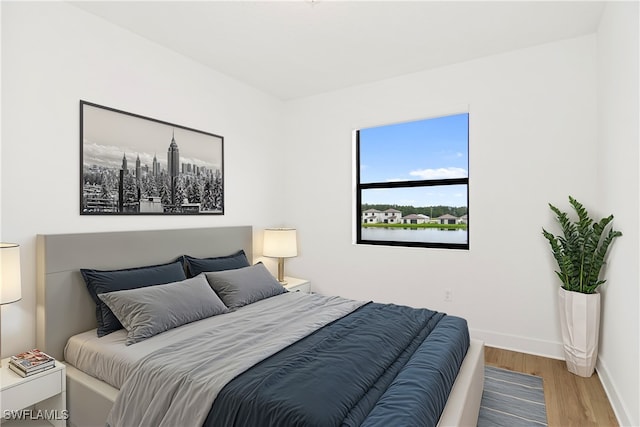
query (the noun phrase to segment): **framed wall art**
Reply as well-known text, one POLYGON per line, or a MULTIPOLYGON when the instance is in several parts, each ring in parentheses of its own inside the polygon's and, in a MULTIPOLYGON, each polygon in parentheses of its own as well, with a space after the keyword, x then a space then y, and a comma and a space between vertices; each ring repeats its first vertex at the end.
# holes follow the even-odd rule
POLYGON ((224 198, 223 137, 218 135, 107 107, 80 100, 80 215, 191 215, 224 214, 224 198))

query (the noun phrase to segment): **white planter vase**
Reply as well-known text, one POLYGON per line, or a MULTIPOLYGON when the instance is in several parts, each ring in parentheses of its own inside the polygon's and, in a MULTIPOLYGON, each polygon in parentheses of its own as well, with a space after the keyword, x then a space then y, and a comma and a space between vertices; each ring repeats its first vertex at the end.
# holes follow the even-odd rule
POLYGON ((600 320, 600 293, 588 294, 568 291, 559 287, 559 311, 565 358, 568 370, 577 375, 584 377, 589 377, 593 374, 597 358, 600 320))

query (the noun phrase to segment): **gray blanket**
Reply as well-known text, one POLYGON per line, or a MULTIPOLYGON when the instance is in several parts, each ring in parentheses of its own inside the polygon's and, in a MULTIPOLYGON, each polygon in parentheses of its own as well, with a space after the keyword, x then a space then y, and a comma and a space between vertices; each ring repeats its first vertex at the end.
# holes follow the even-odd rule
POLYGON ((146 357, 137 364, 132 375, 123 385, 107 421, 108 426, 197 426, 202 425, 219 391, 231 380, 254 365, 327 324, 352 312, 365 303, 336 297, 328 297, 315 294, 286 293, 244 307, 234 312, 218 316, 220 321, 217 328, 208 331, 200 336, 171 345, 146 357))

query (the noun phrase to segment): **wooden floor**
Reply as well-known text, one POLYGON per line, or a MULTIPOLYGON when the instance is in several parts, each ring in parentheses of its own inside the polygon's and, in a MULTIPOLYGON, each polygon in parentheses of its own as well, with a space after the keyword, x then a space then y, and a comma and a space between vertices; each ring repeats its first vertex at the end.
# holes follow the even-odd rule
POLYGON ((485 347, 485 363, 488 365, 539 376, 543 378, 548 423, 549 427, 565 427, 574 426, 578 427, 595 426, 618 426, 616 418, 597 374, 589 378, 580 377, 568 372, 564 361, 489 347, 485 347))

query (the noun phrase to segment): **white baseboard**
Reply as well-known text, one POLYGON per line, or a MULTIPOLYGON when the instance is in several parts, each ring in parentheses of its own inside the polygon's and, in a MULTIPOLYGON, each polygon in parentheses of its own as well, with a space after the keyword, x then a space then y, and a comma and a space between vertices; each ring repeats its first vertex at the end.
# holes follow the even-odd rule
POLYGON ((601 383, 604 389, 620 426, 631 426, 633 425, 628 411, 619 395, 616 391, 616 389, 605 363, 599 358, 598 359, 596 365, 596 369, 601 383))
POLYGON ((534 339, 527 337, 513 335, 501 334, 489 331, 474 329, 470 329, 470 334, 472 338, 478 339, 484 341, 486 346, 526 353, 550 358, 564 360, 563 347, 562 342, 556 342, 534 339))

